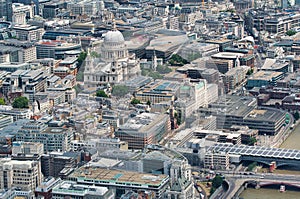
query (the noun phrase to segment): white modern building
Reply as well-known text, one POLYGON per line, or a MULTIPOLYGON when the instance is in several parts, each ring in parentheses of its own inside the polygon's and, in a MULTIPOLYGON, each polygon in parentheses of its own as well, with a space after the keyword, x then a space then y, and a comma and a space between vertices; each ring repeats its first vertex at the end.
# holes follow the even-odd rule
POLYGON ((39 165, 40 164, 36 161, 24 161, 12 160, 9 158, 4 158, 0 160, 0 187, 2 190, 5 189, 9 189, 13 187, 17 187, 21 188, 22 191, 34 191, 36 187, 40 185, 41 181, 42 174, 39 165))
POLYGON ((52 189, 52 198, 55 199, 75 198, 86 199, 92 198, 103 199, 114 199, 115 197, 113 190, 109 189, 106 187, 90 185, 81 185, 77 184, 74 182, 63 181, 52 189))
POLYGON ((220 153, 208 152, 205 154, 204 167, 204 168, 213 169, 228 170, 229 168, 229 154, 227 153, 220 153))

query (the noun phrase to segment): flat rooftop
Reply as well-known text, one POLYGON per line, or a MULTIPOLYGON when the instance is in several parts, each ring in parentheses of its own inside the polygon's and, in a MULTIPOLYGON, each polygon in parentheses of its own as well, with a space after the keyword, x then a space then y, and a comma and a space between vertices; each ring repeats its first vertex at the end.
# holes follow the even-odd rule
POLYGON ((237 57, 243 57, 244 55, 243 53, 239 53, 227 52, 222 52, 215 54, 211 56, 212 58, 221 59, 237 59, 237 57))
POLYGON ((151 82, 151 83, 143 87, 139 92, 155 94, 175 94, 175 92, 179 89, 181 84, 180 82, 165 80, 156 80, 155 82, 151 82))
POLYGON ((283 117, 284 117, 285 113, 283 111, 279 111, 260 109, 254 109, 244 118, 248 120, 264 121, 266 120, 272 122, 270 121, 275 122, 279 120, 283 117))
POLYGON ((157 125, 162 121, 163 121, 166 116, 167 115, 162 114, 152 113, 143 113, 129 119, 126 123, 120 126, 120 129, 138 130, 140 133, 145 132, 146 134, 147 130, 148 130, 156 125, 157 125))
POLYGON ((263 80, 268 81, 272 79, 273 78, 275 78, 283 74, 282 72, 265 71, 257 71, 259 72, 252 74, 254 75, 250 77, 249 80, 263 80))
POLYGON ((9 53, 21 50, 21 48, 19 48, 12 46, 8 46, 1 44, 0 45, 0 54, 2 55, 9 54, 9 53))
POLYGON ((219 112, 219 114, 223 113, 228 115, 232 115, 240 117, 244 117, 250 113, 256 106, 256 99, 251 97, 244 97, 229 95, 225 95, 227 96, 220 96, 217 101, 211 104, 210 105, 210 110, 219 112))
POLYGON ((52 191, 54 193, 62 193, 66 195, 75 195, 74 197, 79 196, 77 195, 84 196, 90 194, 92 195, 97 194, 98 196, 102 195, 101 196, 108 192, 108 188, 107 187, 103 187, 86 185, 78 185, 73 182, 69 182, 65 181, 66 182, 62 182, 62 183, 55 186, 52 191))
POLYGON ((158 35, 158 37, 150 41, 150 43, 148 47, 146 47, 146 50, 153 50, 166 51, 177 46, 182 45, 185 43, 189 41, 187 36, 185 35, 168 36, 162 35, 158 35))
POLYGON ((288 65, 289 65, 289 62, 279 62, 275 59, 271 59, 267 58, 264 63, 264 64, 261 69, 264 70, 279 70, 288 65))
POLYGON ((219 39, 217 40, 208 40, 205 42, 210 43, 221 44, 229 42, 231 42, 231 40, 225 39, 219 39))
POLYGON ((13 29, 18 30, 28 31, 32 30, 43 29, 37 26, 25 25, 15 25, 13 28, 13 29))
POLYGON ((138 186, 147 186, 151 185, 155 186, 159 186, 165 183, 170 179, 167 175, 158 175, 134 172, 121 170, 114 170, 98 168, 87 168, 83 166, 83 167, 80 168, 76 170, 68 177, 70 178, 85 179, 90 180, 90 179, 99 181, 103 183, 122 184, 132 184, 138 186))

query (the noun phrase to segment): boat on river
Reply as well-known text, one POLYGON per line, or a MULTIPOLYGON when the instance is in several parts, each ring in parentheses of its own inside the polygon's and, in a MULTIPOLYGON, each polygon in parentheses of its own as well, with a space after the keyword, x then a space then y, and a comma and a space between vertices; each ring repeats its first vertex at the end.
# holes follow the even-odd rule
POLYGON ((285 186, 286 185, 281 185, 280 188, 279 192, 280 191, 281 192, 285 192, 286 191, 285 186))

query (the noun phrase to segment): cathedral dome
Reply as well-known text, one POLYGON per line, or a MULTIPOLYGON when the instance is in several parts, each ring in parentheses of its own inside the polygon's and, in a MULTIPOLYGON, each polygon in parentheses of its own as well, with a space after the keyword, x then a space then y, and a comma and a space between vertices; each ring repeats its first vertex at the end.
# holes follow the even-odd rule
POLYGON ((104 42, 107 43, 124 43, 125 41, 123 36, 121 32, 117 30, 114 30, 107 32, 104 38, 104 42))

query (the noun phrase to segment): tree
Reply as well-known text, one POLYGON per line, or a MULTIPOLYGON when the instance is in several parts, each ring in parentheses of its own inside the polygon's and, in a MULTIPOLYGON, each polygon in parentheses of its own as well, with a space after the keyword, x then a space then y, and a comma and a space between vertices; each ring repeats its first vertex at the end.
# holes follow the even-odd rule
POLYGON ((223 179, 220 175, 217 175, 213 178, 212 182, 212 186, 210 190, 210 195, 212 195, 216 190, 218 188, 222 185, 223 181, 223 179))
POLYGON ((149 99, 146 104, 149 106, 151 106, 151 101, 149 99))
POLYGON ((228 9, 224 12, 228 12, 235 13, 235 10, 233 9, 228 9))
POLYGON ((25 97, 21 96, 19 97, 18 97, 14 100, 12 104, 13 108, 27 108, 29 107, 28 103, 29 105, 29 100, 25 97))
POLYGON ((222 185, 223 179, 220 175, 216 175, 213 179, 212 182, 212 187, 216 188, 216 189, 222 185))
POLYGON ((159 79, 163 79, 163 75, 160 74, 156 71, 150 71, 150 74, 149 72, 148 76, 153 78, 154 80, 159 79))
POLYGON ((91 57, 96 58, 100 58, 101 57, 100 54, 95 51, 92 51, 90 54, 91 57))
POLYGON ((86 58, 87 56, 87 53, 85 52, 81 52, 78 57, 77 62, 78 60, 78 64, 80 67, 86 58))
POLYGON ((158 73, 159 72, 161 74, 166 74, 171 72, 173 70, 167 66, 162 65, 158 65, 156 69, 158 73))
POLYGON ((78 71, 77 75, 76 76, 76 80, 79 81, 83 81, 84 79, 84 75, 83 71, 78 71))
POLYGON ((163 74, 162 76, 159 72, 150 70, 151 69, 143 68, 142 69, 142 73, 141 71, 142 76, 147 76, 151 77, 155 80, 157 79, 161 79, 163 78, 163 74))
POLYGON ((175 54, 173 55, 172 55, 169 61, 169 62, 171 65, 175 65, 182 66, 188 63, 190 63, 185 59, 180 56, 181 55, 175 54))
POLYGON ((300 117, 300 115, 298 111, 297 110, 294 114, 295 121, 296 119, 297 121, 300 117))
POLYGON ((291 36, 295 35, 295 34, 298 32, 292 29, 288 30, 286 33, 286 35, 291 36))
POLYGON ((114 87, 113 85, 112 91, 112 95, 118 97, 122 97, 129 93, 129 88, 127 86, 123 85, 115 85, 114 87))
POLYGON ((4 98, 0 98, 0 105, 5 105, 5 99, 4 98))
POLYGON ((176 111, 174 115, 174 116, 176 119, 178 125, 181 125, 181 118, 180 113, 179 115, 176 111))
POLYGON ((141 103, 140 100, 139 100, 135 98, 133 98, 130 103, 133 105, 140 104, 141 103))
POLYGON ((187 58, 187 61, 192 61, 197 59, 201 57, 202 56, 198 51, 197 53, 189 54, 187 58))
POLYGON ((254 145, 257 141, 258 140, 254 137, 250 137, 248 141, 247 145, 254 146, 254 145))
POLYGON ((248 76, 252 74, 253 74, 253 69, 251 69, 247 71, 246 75, 248 75, 248 76))
POLYGON ((143 76, 147 76, 149 74, 149 70, 145 69, 142 69, 141 74, 143 76))
POLYGON ((108 96, 105 92, 104 90, 98 90, 96 93, 97 98, 98 97, 102 97, 107 98, 108 96))
POLYGON ((252 171, 257 165, 257 162, 252 162, 254 163, 249 164, 247 169, 248 171, 252 171))
POLYGON ((211 187, 210 191, 210 195, 211 195, 217 190, 213 187, 211 187))

